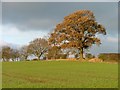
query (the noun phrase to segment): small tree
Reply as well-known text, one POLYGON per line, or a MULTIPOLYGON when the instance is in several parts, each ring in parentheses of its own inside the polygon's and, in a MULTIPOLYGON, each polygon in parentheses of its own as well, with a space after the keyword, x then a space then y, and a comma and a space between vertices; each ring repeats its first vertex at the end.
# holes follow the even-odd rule
POLYGON ((28 46, 22 46, 19 51, 20 56, 21 60, 24 60, 22 59, 27 60, 27 58, 29 55, 28 50, 28 46))
POLYGON ((81 10, 77 11, 69 15, 64 18, 63 22, 62 22, 56 26, 55 30, 54 31, 51 35, 49 39, 49 43, 52 45, 56 45, 61 47, 62 48, 69 48, 73 47, 78 49, 79 51, 80 57, 83 58, 83 55, 84 49, 87 49, 93 45, 91 44, 97 44, 97 45, 101 44, 101 43, 100 39, 95 35, 99 34, 103 34, 106 35, 106 31, 104 27, 100 24, 97 22, 96 21, 95 17, 92 11, 88 10, 81 10))
POLYGON ((3 61, 9 61, 11 57, 11 53, 12 49, 8 46, 3 46, 2 49, 2 57, 3 61))
POLYGON ((11 49, 11 57, 12 61, 18 60, 20 58, 20 54, 19 50, 15 49, 11 49))
POLYGON ((39 60, 41 56, 46 52, 47 52, 48 48, 48 41, 46 39, 42 38, 36 38, 35 40, 31 41, 28 47, 28 52, 31 54, 33 54, 38 57, 39 60))
POLYGON ((48 53, 47 55, 48 59, 57 59, 58 58, 60 53, 61 53, 60 47, 56 46, 52 46, 54 47, 49 48, 48 53))
POLYGON ((89 59, 95 58, 95 56, 90 53, 88 53, 84 56, 89 59))

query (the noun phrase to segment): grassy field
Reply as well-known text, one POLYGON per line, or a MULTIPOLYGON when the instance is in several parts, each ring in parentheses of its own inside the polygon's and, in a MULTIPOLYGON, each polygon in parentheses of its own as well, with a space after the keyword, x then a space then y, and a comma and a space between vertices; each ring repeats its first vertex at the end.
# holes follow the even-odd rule
POLYGON ((5 88, 117 88, 118 86, 118 64, 97 63, 93 63, 74 61, 27 61, 25 62, 3 62, 2 65, 2 87, 5 88))

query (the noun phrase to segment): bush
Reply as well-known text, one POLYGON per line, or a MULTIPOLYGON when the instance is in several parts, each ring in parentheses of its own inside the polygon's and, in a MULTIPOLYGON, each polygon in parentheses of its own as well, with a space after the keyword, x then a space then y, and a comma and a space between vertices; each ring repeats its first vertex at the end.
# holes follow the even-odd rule
POLYGON ((29 60, 24 60, 27 61, 31 61, 29 60))
POLYGON ((119 58, 120 54, 116 53, 101 53, 103 54, 99 54, 98 58, 103 59, 103 61, 111 61, 109 62, 113 61, 118 62, 119 60, 119 58))
POLYGON ((48 54, 46 55, 48 59, 66 59, 67 58, 67 54, 56 54, 55 58, 52 54, 48 54))
POLYGON ((67 58, 67 54, 60 54, 60 59, 66 59, 67 58))
POLYGON ((58 54, 54 57, 53 55, 48 54, 46 55, 48 59, 66 59, 67 58, 67 54, 58 54))
POLYGON ((84 56, 89 59, 95 58, 95 56, 89 53, 88 53, 84 56))
POLYGON ((38 61, 38 59, 36 58, 31 61, 38 61))

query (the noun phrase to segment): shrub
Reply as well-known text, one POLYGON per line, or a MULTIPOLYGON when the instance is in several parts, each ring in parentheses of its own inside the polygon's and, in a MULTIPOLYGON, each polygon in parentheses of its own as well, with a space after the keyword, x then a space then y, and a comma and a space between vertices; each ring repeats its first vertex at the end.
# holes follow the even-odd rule
POLYGON ((66 59, 67 58, 67 54, 56 54, 55 58, 52 54, 48 54, 46 55, 48 59, 66 59))
POLYGON ((38 59, 36 58, 31 61, 38 61, 38 59))
POLYGON ((119 58, 120 54, 116 53, 102 53, 100 54, 99 54, 98 58, 103 59, 103 61, 111 61, 109 62, 113 61, 118 62, 119 60, 119 58))
POLYGON ((89 53, 88 53, 84 56, 89 59, 95 58, 95 56, 89 53))
POLYGON ((60 59, 66 59, 67 58, 67 54, 60 54, 60 59))

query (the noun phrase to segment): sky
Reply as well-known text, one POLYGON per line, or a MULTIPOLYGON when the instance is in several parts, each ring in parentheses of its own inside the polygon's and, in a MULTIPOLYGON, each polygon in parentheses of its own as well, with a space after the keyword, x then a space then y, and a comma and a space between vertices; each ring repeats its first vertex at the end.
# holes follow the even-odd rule
POLYGON ((118 2, 120 0, 0 0, 3 2, 69 2, 67 1, 72 2, 118 2))
MULTIPOLYGON (((1 37, 0 43, 5 43, 3 42, 12 43, 18 45, 25 45, 29 43, 30 41, 36 39, 34 38, 42 37, 46 36, 53 31, 55 26, 59 23, 62 22, 64 17, 77 10, 92 10, 96 18, 96 21, 100 23, 106 28, 107 34, 106 36, 100 35, 99 37, 101 38, 102 44, 99 46, 92 46, 89 52, 93 53, 91 54, 108 53, 113 53, 118 52, 118 3, 116 2, 2 2, 2 24, 0 24, 0 28, 3 27, 0 30, 2 38, 1 37)), ((110 0, 112 1, 114 0, 110 0)))

